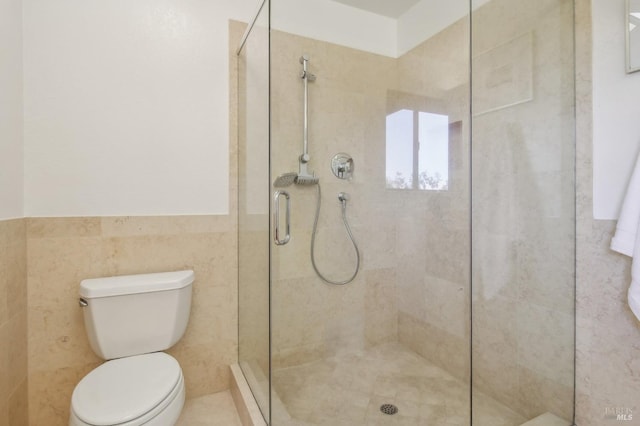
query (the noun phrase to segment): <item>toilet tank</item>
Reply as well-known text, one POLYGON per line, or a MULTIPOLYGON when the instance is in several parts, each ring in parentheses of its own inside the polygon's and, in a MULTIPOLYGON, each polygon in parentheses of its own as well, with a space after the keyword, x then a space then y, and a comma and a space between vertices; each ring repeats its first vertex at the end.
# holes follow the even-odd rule
POLYGON ((97 355, 106 360, 165 350, 177 343, 183 335, 186 329, 190 313, 192 286, 195 273, 191 270, 110 277, 82 280, 80 287, 80 303, 82 307, 85 325, 91 347, 97 355))

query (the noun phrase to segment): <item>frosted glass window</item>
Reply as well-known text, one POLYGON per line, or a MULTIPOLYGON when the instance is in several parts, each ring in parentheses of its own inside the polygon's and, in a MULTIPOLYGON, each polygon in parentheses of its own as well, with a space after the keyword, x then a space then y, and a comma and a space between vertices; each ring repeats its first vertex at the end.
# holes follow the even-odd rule
POLYGON ((396 189, 448 190, 449 168, 449 116, 413 110, 403 109, 388 115, 386 119, 386 187, 396 189))
POLYGON ((424 112, 418 112, 419 119, 418 128, 419 148, 418 177, 420 189, 429 190, 444 190, 448 189, 449 155, 449 116, 424 112))
POLYGON ((387 116, 386 121, 386 180, 388 188, 408 189, 412 188, 413 176, 414 119, 414 112, 410 110, 401 110, 387 116))

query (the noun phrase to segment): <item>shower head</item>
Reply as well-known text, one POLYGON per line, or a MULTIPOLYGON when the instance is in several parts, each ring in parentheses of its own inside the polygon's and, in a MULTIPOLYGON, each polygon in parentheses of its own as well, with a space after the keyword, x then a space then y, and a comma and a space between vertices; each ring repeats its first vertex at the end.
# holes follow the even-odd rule
POLYGON ((308 175, 300 174, 295 177, 295 181, 296 185, 314 185, 318 184, 319 180, 319 178, 314 175, 308 175))
POLYGON ((294 172, 288 172, 290 173, 285 173, 278 176, 273 183, 273 186, 277 188, 282 187, 287 187, 291 185, 296 182, 298 174, 294 172))
POLYGON ((295 183, 297 185, 314 185, 319 182, 319 178, 313 175, 305 174, 300 174, 293 172, 289 172, 280 175, 274 180, 273 185, 276 189, 277 188, 287 187, 295 183))

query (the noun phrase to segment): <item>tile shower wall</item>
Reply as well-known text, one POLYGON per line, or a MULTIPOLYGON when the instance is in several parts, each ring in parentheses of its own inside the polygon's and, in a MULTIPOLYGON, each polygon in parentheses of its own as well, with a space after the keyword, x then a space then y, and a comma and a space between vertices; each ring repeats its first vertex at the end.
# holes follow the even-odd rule
POLYGON ((26 221, 22 219, 0 221, 0 380, 0 425, 17 426, 23 426, 28 424, 27 343, 27 263, 26 240, 26 221))
POLYGON ((297 157, 302 148, 302 84, 298 76, 300 54, 310 55, 310 71, 318 77, 310 86, 310 167, 321 179, 323 201, 316 246, 317 262, 320 270, 333 280, 347 278, 353 270, 355 257, 343 226, 336 194, 342 190, 350 193, 348 216, 362 254, 362 270, 354 282, 344 287, 327 285, 314 274, 309 257, 310 235, 316 203, 316 187, 292 187, 292 241, 285 246, 275 248, 273 258, 273 359, 275 368, 296 365, 347 350, 357 349, 398 340, 459 377, 468 377, 468 268, 458 267, 468 259, 468 162, 467 124, 463 120, 468 110, 468 31, 465 22, 459 22, 453 30, 437 36, 398 59, 394 59, 280 32, 272 33, 272 141, 272 181, 278 174, 298 170, 297 157), (450 151, 450 191, 386 190, 385 164, 386 116, 406 107, 448 115, 456 136, 450 151), (344 151, 353 156, 356 166, 353 181, 338 181, 328 168, 332 155, 344 151))
POLYGON ((344 190, 352 195, 347 212, 353 232, 362 252, 362 268, 356 279, 346 286, 327 285, 315 275, 310 263, 310 239, 316 203, 316 186, 293 186, 287 189, 292 196, 292 239, 287 245, 274 248, 272 255, 272 359, 274 368, 296 365, 345 350, 359 349, 369 345, 397 339, 396 221, 397 206, 387 200, 384 193, 385 135, 387 89, 394 86, 396 63, 393 59, 277 31, 272 34, 271 86, 272 126, 272 181, 279 174, 298 170, 297 159, 302 149, 302 85, 299 59, 302 54, 310 55, 309 69, 318 79, 309 86, 309 138, 310 170, 315 171, 322 185, 323 199, 316 243, 316 258, 319 269, 332 280, 343 280, 351 275, 355 265, 355 255, 342 223, 337 193, 344 190), (329 170, 330 159, 338 152, 347 152, 354 158, 356 171, 352 181, 337 180, 329 170))
POLYGON ((168 270, 191 269, 195 271, 191 317, 186 333, 182 340, 168 352, 177 358, 185 374, 187 397, 191 398, 229 389, 229 364, 236 362, 237 340, 236 238, 235 219, 229 216, 178 216, 174 217, 102 217, 26 219, 28 244, 28 312, 29 412, 31 425, 67 425, 72 389, 84 375, 101 363, 89 346, 78 301, 79 282, 85 278, 168 270))

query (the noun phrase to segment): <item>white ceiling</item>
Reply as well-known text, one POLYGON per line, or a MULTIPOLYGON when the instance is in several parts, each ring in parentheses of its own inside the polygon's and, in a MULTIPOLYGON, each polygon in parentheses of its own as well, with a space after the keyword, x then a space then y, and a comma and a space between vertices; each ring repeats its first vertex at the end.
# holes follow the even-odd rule
POLYGON ((421 0, 340 0, 334 0, 335 1, 347 5, 372 12, 378 14, 396 19, 400 17, 406 11, 421 0))

